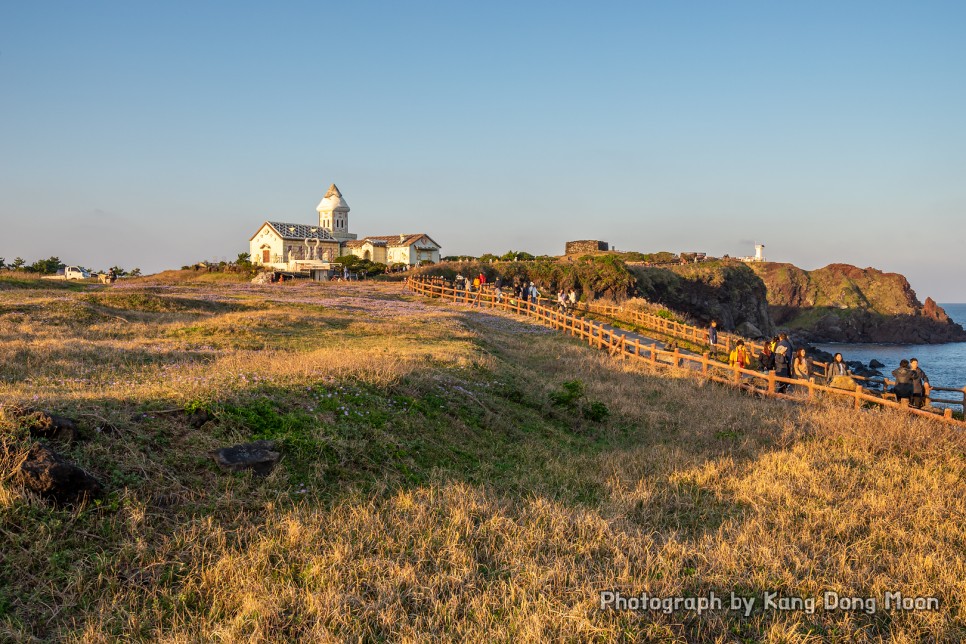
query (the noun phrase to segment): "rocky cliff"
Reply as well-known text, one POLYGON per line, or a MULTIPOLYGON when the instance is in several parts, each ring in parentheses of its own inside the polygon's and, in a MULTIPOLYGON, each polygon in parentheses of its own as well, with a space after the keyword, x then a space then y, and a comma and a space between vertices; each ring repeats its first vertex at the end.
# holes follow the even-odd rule
POLYGON ((743 263, 713 261, 694 264, 660 267, 630 266, 631 271, 637 278, 636 288, 640 296, 674 310, 682 312, 697 323, 706 324, 716 319, 724 330, 735 331, 744 336, 756 338, 774 334, 775 329, 769 313, 766 290, 763 281, 743 263))
POLYGON ((939 343, 966 340, 966 331, 947 316, 944 310, 929 298, 922 304, 905 277, 896 273, 886 273, 873 268, 860 268, 845 264, 834 264, 812 271, 806 271, 790 264, 766 262, 748 265, 764 282, 771 317, 777 325, 790 330, 813 342, 852 342, 939 343))

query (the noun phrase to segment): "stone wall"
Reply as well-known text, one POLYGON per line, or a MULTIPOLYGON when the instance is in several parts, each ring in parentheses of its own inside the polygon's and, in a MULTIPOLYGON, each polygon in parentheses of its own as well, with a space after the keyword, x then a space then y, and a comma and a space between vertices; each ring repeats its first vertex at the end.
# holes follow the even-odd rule
POLYGON ((576 254, 591 253, 604 251, 608 251, 609 247, 607 242, 595 240, 580 240, 576 241, 570 241, 566 242, 565 251, 567 255, 576 254))

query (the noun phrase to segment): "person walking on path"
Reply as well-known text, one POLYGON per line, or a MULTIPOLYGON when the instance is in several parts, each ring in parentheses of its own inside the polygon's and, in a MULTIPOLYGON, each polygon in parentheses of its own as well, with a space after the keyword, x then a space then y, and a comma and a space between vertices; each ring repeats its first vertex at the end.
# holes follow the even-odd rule
POLYGON ((750 356, 743 340, 738 340, 734 348, 729 355, 729 366, 733 367, 736 366, 742 369, 746 368, 749 364, 750 360, 750 356))
POLYGON ((576 308, 577 296, 574 288, 570 288, 568 295, 568 308, 571 312, 576 308))
POLYGON ((892 374, 895 379, 895 384, 892 391, 896 396, 896 401, 901 403, 902 399, 910 400, 913 394, 914 389, 913 380, 913 371, 909 368, 910 364, 908 360, 902 359, 897 369, 893 370, 892 374))
POLYGON ((535 310, 537 305, 539 302, 540 294, 538 289, 535 284, 531 280, 529 287, 530 290, 531 310, 535 310))
MULTIPOLYGON (((791 378, 791 364, 794 352, 794 349, 785 332, 779 335, 779 340, 775 348, 775 353, 776 375, 783 378, 791 378)), ((783 394, 787 392, 788 383, 778 383, 776 387, 776 391, 783 394)))
POLYGON ((922 408, 929 393, 929 381, 927 376, 923 370, 919 367, 919 361, 915 358, 911 358, 909 367, 912 373, 913 392, 910 401, 911 405, 917 408, 922 408))
POLYGON ((707 330, 707 341, 712 358, 716 358, 717 354, 717 347, 716 347, 718 339, 717 322, 712 320, 707 330))

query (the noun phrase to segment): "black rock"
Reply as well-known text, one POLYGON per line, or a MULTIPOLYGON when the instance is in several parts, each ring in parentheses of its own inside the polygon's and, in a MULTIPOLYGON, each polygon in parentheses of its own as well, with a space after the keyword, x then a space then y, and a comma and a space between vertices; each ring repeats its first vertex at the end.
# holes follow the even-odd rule
POLYGON ((31 437, 61 440, 69 442, 76 440, 78 433, 77 424, 71 419, 36 409, 15 407, 8 410, 11 415, 16 419, 20 426, 27 429, 31 437))
POLYGON ((873 369, 879 369, 885 367, 886 365, 876 359, 872 359, 869 364, 869 367, 873 369))
POLYGON ((209 453, 218 465, 223 469, 231 471, 242 471, 249 468, 259 475, 268 475, 280 459, 280 453, 275 451, 275 443, 271 441, 260 440, 251 443, 236 445, 216 450, 209 453))
POLYGON ((213 420, 213 416, 203 409, 197 409, 188 416, 188 421, 191 426, 196 429, 200 429, 204 425, 211 420, 213 420))
POLYGON ((27 457, 15 474, 15 478, 27 488, 59 503, 67 503, 100 496, 103 490, 101 484, 83 469, 67 460, 48 446, 35 443, 29 450, 27 457))

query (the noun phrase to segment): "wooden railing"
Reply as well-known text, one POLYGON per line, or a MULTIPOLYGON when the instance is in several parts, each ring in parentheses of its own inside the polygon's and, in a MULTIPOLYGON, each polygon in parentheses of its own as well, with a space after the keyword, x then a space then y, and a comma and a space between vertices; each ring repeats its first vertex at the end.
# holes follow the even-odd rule
POLYGON ((422 279, 410 277, 407 281, 408 288, 415 293, 430 297, 447 299, 458 303, 513 312, 569 334, 602 350, 606 350, 616 359, 640 361, 656 367, 684 369, 703 378, 768 396, 801 402, 814 400, 821 393, 847 400, 858 409, 867 404, 897 409, 913 415, 925 417, 960 427, 966 427, 966 422, 952 418, 952 409, 920 409, 909 406, 907 401, 897 402, 883 398, 858 385, 853 392, 817 384, 813 377, 807 380, 779 377, 772 370, 767 373, 727 365, 711 358, 707 352, 700 355, 684 352, 677 348, 672 351, 659 349, 656 343, 647 344, 638 339, 629 341, 623 333, 619 333, 594 320, 575 316, 541 304, 528 302, 510 295, 499 296, 486 290, 467 291, 456 289, 440 279, 422 279), (792 396, 779 390, 784 389, 806 393, 805 397, 792 396))

